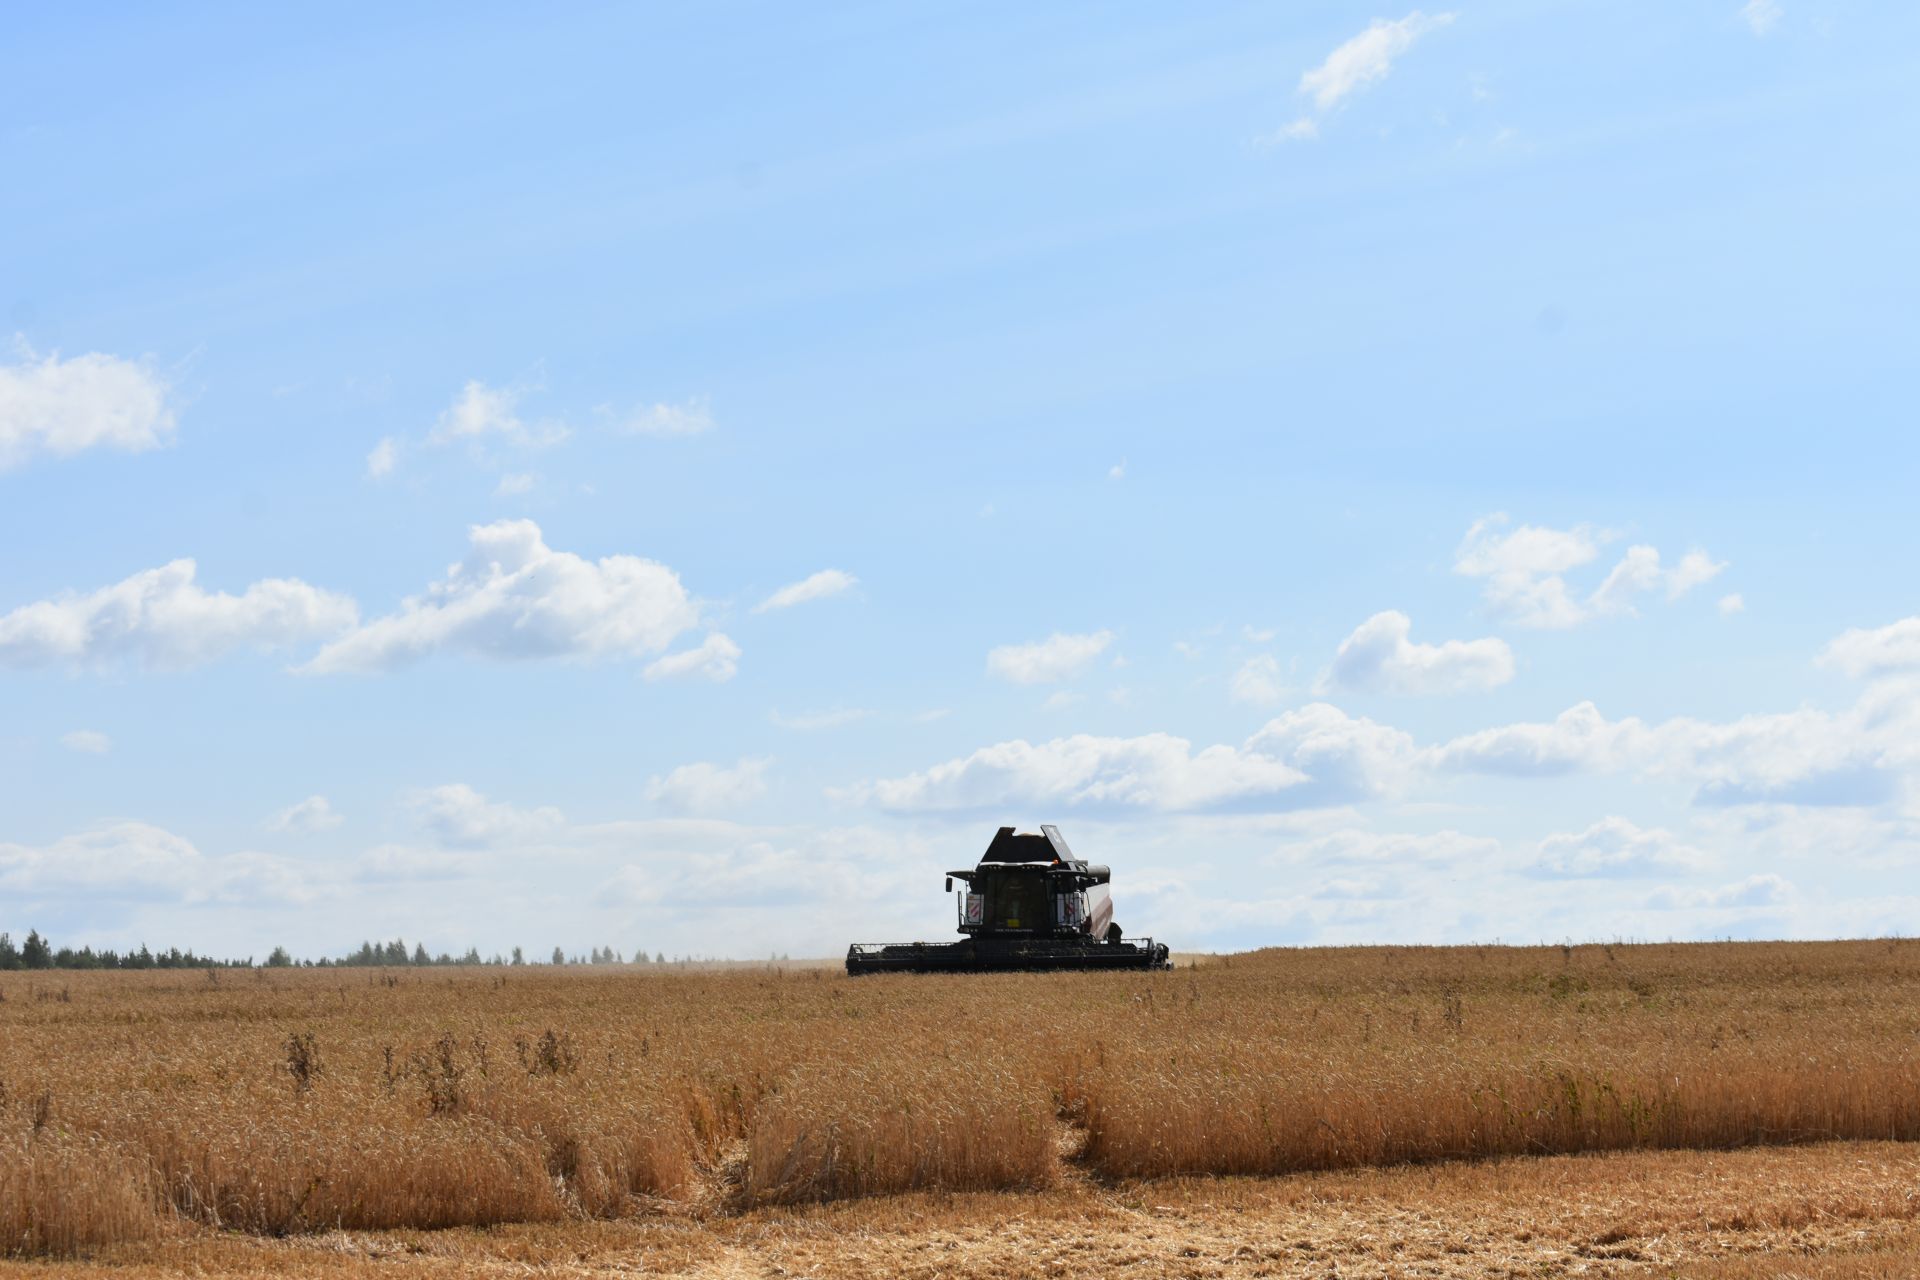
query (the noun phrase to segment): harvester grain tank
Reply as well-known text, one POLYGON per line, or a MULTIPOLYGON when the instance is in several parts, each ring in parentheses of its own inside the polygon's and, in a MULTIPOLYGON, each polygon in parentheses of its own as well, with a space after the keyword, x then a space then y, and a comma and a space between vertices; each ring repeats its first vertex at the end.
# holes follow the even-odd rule
POLYGON ((1040 835, 1016 834, 1014 827, 1000 827, 976 867, 947 873, 947 891, 962 882, 957 904, 959 941, 947 943, 852 944, 845 963, 850 976, 889 972, 962 972, 1072 970, 1150 970, 1171 968, 1168 947, 1149 938, 1127 940, 1113 921, 1109 868, 1076 858, 1055 825, 1042 825, 1040 835))

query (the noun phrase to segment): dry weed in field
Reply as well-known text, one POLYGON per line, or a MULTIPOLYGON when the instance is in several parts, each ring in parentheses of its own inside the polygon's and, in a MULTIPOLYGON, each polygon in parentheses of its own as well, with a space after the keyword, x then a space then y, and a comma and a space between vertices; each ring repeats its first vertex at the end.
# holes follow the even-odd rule
POLYGON ((848 978, 823 969, 672 972, 603 969, 227 971, 218 982, 176 972, 62 974, 63 1000, 15 990, 0 1007, 0 1249, 65 1254, 146 1237, 176 1221, 267 1234, 627 1218, 669 1206, 697 1212, 903 1191, 1042 1187, 1056 1177, 1058 1121, 1085 1127, 1087 1159, 1108 1176, 1284 1171, 1518 1153, 1920 1137, 1920 945, 1865 943, 1265 951, 1169 973, 848 978))

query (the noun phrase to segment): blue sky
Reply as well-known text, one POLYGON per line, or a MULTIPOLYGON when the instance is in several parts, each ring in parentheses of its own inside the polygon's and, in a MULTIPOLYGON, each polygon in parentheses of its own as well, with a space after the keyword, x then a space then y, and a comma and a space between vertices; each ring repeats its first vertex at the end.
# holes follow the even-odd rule
POLYGON ((1121 922, 1191 948, 1310 942, 1877 934, 1910 927, 1920 900, 1920 603, 1915 600, 1913 301, 1920 282, 1920 11, 1839 0, 1723 0, 1702 6, 1496 3, 1399 11, 1344 4, 577 8, 533 22, 517 7, 311 19, 253 7, 11 14, 0 57, 0 546, 0 927, 76 941, 331 953, 397 933, 439 949, 612 945, 711 955, 830 954, 851 940, 946 934, 938 872, 973 858, 998 823, 1059 822, 1080 852, 1114 864, 1121 922))

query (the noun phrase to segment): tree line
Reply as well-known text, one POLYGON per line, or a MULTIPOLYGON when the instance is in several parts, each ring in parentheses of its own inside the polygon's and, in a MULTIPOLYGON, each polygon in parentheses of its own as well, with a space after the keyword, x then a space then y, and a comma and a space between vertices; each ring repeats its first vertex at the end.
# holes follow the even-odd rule
MULTIPOLYGON (((0 970, 95 969, 195 969, 254 967, 254 958, 222 959, 173 948, 154 952, 143 944, 136 950, 121 952, 110 949, 55 947, 35 929, 18 945, 7 932, 0 932, 0 970)), ((518 946, 509 954, 483 958, 475 947, 458 956, 443 952, 431 955, 421 943, 409 948, 402 938, 383 943, 367 941, 340 958, 296 959, 283 947, 275 946, 264 962, 265 967, 352 967, 485 965, 520 966, 540 961, 528 961, 518 946)), ((553 965, 586 964, 597 965, 670 964, 663 952, 649 958, 645 950, 636 950, 630 960, 610 945, 570 956, 556 946, 547 962, 553 965)))

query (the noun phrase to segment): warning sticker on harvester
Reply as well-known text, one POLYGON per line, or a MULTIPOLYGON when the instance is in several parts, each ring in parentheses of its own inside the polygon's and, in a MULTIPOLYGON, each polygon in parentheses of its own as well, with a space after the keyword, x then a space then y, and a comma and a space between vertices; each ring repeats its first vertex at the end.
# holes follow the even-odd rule
POLYGON ((984 914, 984 895, 969 893, 965 899, 965 923, 972 925, 978 925, 983 922, 984 914))

